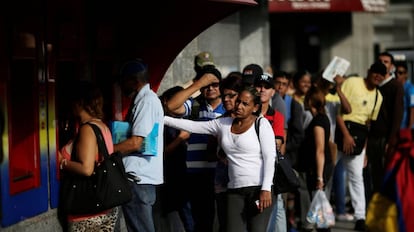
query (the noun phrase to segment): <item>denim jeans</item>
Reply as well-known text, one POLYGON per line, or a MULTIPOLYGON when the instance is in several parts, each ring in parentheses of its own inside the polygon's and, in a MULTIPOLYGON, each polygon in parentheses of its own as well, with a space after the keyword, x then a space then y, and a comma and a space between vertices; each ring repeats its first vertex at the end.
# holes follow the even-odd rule
POLYGON ((272 211, 267 228, 266 232, 286 232, 287 230, 286 212, 285 209, 283 199, 281 194, 278 194, 277 197, 276 201, 274 203, 272 211))
POLYGON ((333 189, 335 197, 336 214, 342 214, 346 213, 345 207, 346 187, 346 174, 342 159, 340 159, 337 163, 335 167, 333 179, 333 189))
POLYGON ((137 184, 134 182, 130 182, 131 188, 133 194, 131 201, 126 204, 122 206, 124 216, 128 232, 155 232, 154 222, 153 217, 153 206, 156 200, 156 186, 148 184, 137 184))
POLYGON ((178 210, 178 212, 184 228, 186 232, 194 232, 194 223, 191 210, 191 205, 189 201, 187 201, 183 206, 182 208, 178 210))

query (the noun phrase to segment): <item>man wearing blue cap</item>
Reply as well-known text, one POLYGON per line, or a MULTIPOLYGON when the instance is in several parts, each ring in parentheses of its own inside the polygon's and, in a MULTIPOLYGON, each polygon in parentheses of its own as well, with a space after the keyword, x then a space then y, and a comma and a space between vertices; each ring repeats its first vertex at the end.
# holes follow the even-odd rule
POLYGON ((132 200, 128 203, 122 206, 125 220, 128 231, 151 232, 155 232, 152 208, 156 200, 156 185, 163 184, 163 142, 164 114, 162 105, 157 95, 150 89, 148 69, 146 64, 137 59, 128 62, 121 67, 120 78, 120 84, 122 92, 126 95, 132 98, 131 104, 126 119, 130 124, 131 128, 130 135, 126 140, 114 145, 114 150, 119 151, 125 155, 123 159, 126 171, 132 177, 130 183, 133 194, 132 200))

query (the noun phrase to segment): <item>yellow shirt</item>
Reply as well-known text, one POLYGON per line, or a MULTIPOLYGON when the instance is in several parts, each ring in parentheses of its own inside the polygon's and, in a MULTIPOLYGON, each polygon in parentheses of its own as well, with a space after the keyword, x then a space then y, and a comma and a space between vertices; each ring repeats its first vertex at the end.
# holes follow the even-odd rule
POLYGON ((352 121, 361 124, 365 124, 369 119, 376 120, 383 98, 381 94, 378 89, 369 90, 365 87, 364 78, 360 77, 349 77, 343 82, 341 89, 343 93, 346 97, 351 105, 352 111, 350 114, 346 114, 342 115, 344 121, 352 121), (375 101, 376 97, 377 99, 376 104, 375 101), (375 104, 374 112, 373 110, 375 104))

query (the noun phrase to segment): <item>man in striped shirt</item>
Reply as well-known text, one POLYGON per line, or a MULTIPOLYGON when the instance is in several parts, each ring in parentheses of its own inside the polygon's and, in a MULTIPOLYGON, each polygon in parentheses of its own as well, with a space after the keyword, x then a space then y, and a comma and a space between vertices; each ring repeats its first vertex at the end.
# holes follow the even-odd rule
MULTIPOLYGON (((194 231, 213 231, 215 210, 214 172, 216 166, 217 150, 217 139, 207 135, 195 134, 191 134, 188 141, 187 156, 188 190, 187 190, 193 218, 195 226, 194 231)), ((174 95, 167 104, 168 110, 172 112, 173 114, 191 118, 197 120, 207 121, 218 117, 225 113, 225 109, 222 104, 220 90, 221 73, 212 65, 207 65, 199 70, 193 84, 174 95), (194 100, 190 97, 200 89, 201 95, 194 100)))

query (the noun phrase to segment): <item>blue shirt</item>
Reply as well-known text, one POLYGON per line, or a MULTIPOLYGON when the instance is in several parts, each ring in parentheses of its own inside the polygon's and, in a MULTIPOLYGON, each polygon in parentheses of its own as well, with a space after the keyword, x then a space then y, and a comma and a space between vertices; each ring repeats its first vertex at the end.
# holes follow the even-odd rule
POLYGON ((414 107, 414 86, 408 81, 406 81, 404 85, 404 98, 403 102, 404 106, 403 111, 403 118, 401 122, 401 128, 407 128, 410 118, 410 108, 414 107))
MULTIPOLYGON (((188 172, 214 171, 217 162, 213 162, 208 158, 212 155, 216 156, 217 150, 217 139, 210 136, 209 135, 192 133, 188 141, 187 156, 187 167, 188 172), (212 151, 207 151, 209 143, 211 144, 212 151), (214 154, 206 154, 209 152, 214 152, 214 154)), ((226 110, 221 102, 214 110, 207 102, 202 102, 199 107, 198 118, 195 120, 206 121, 211 120, 217 118, 226 112, 226 110)))
POLYGON ((157 154, 152 156, 140 154, 139 153, 124 157, 123 160, 125 166, 126 172, 130 172, 142 179, 138 184, 150 184, 157 185, 163 183, 163 140, 164 118, 164 114, 162 105, 157 95, 150 89, 149 84, 146 84, 137 94, 134 100, 132 108, 132 117, 128 119, 131 125, 131 134, 134 136, 139 136, 144 138, 157 133, 156 142, 157 154))

